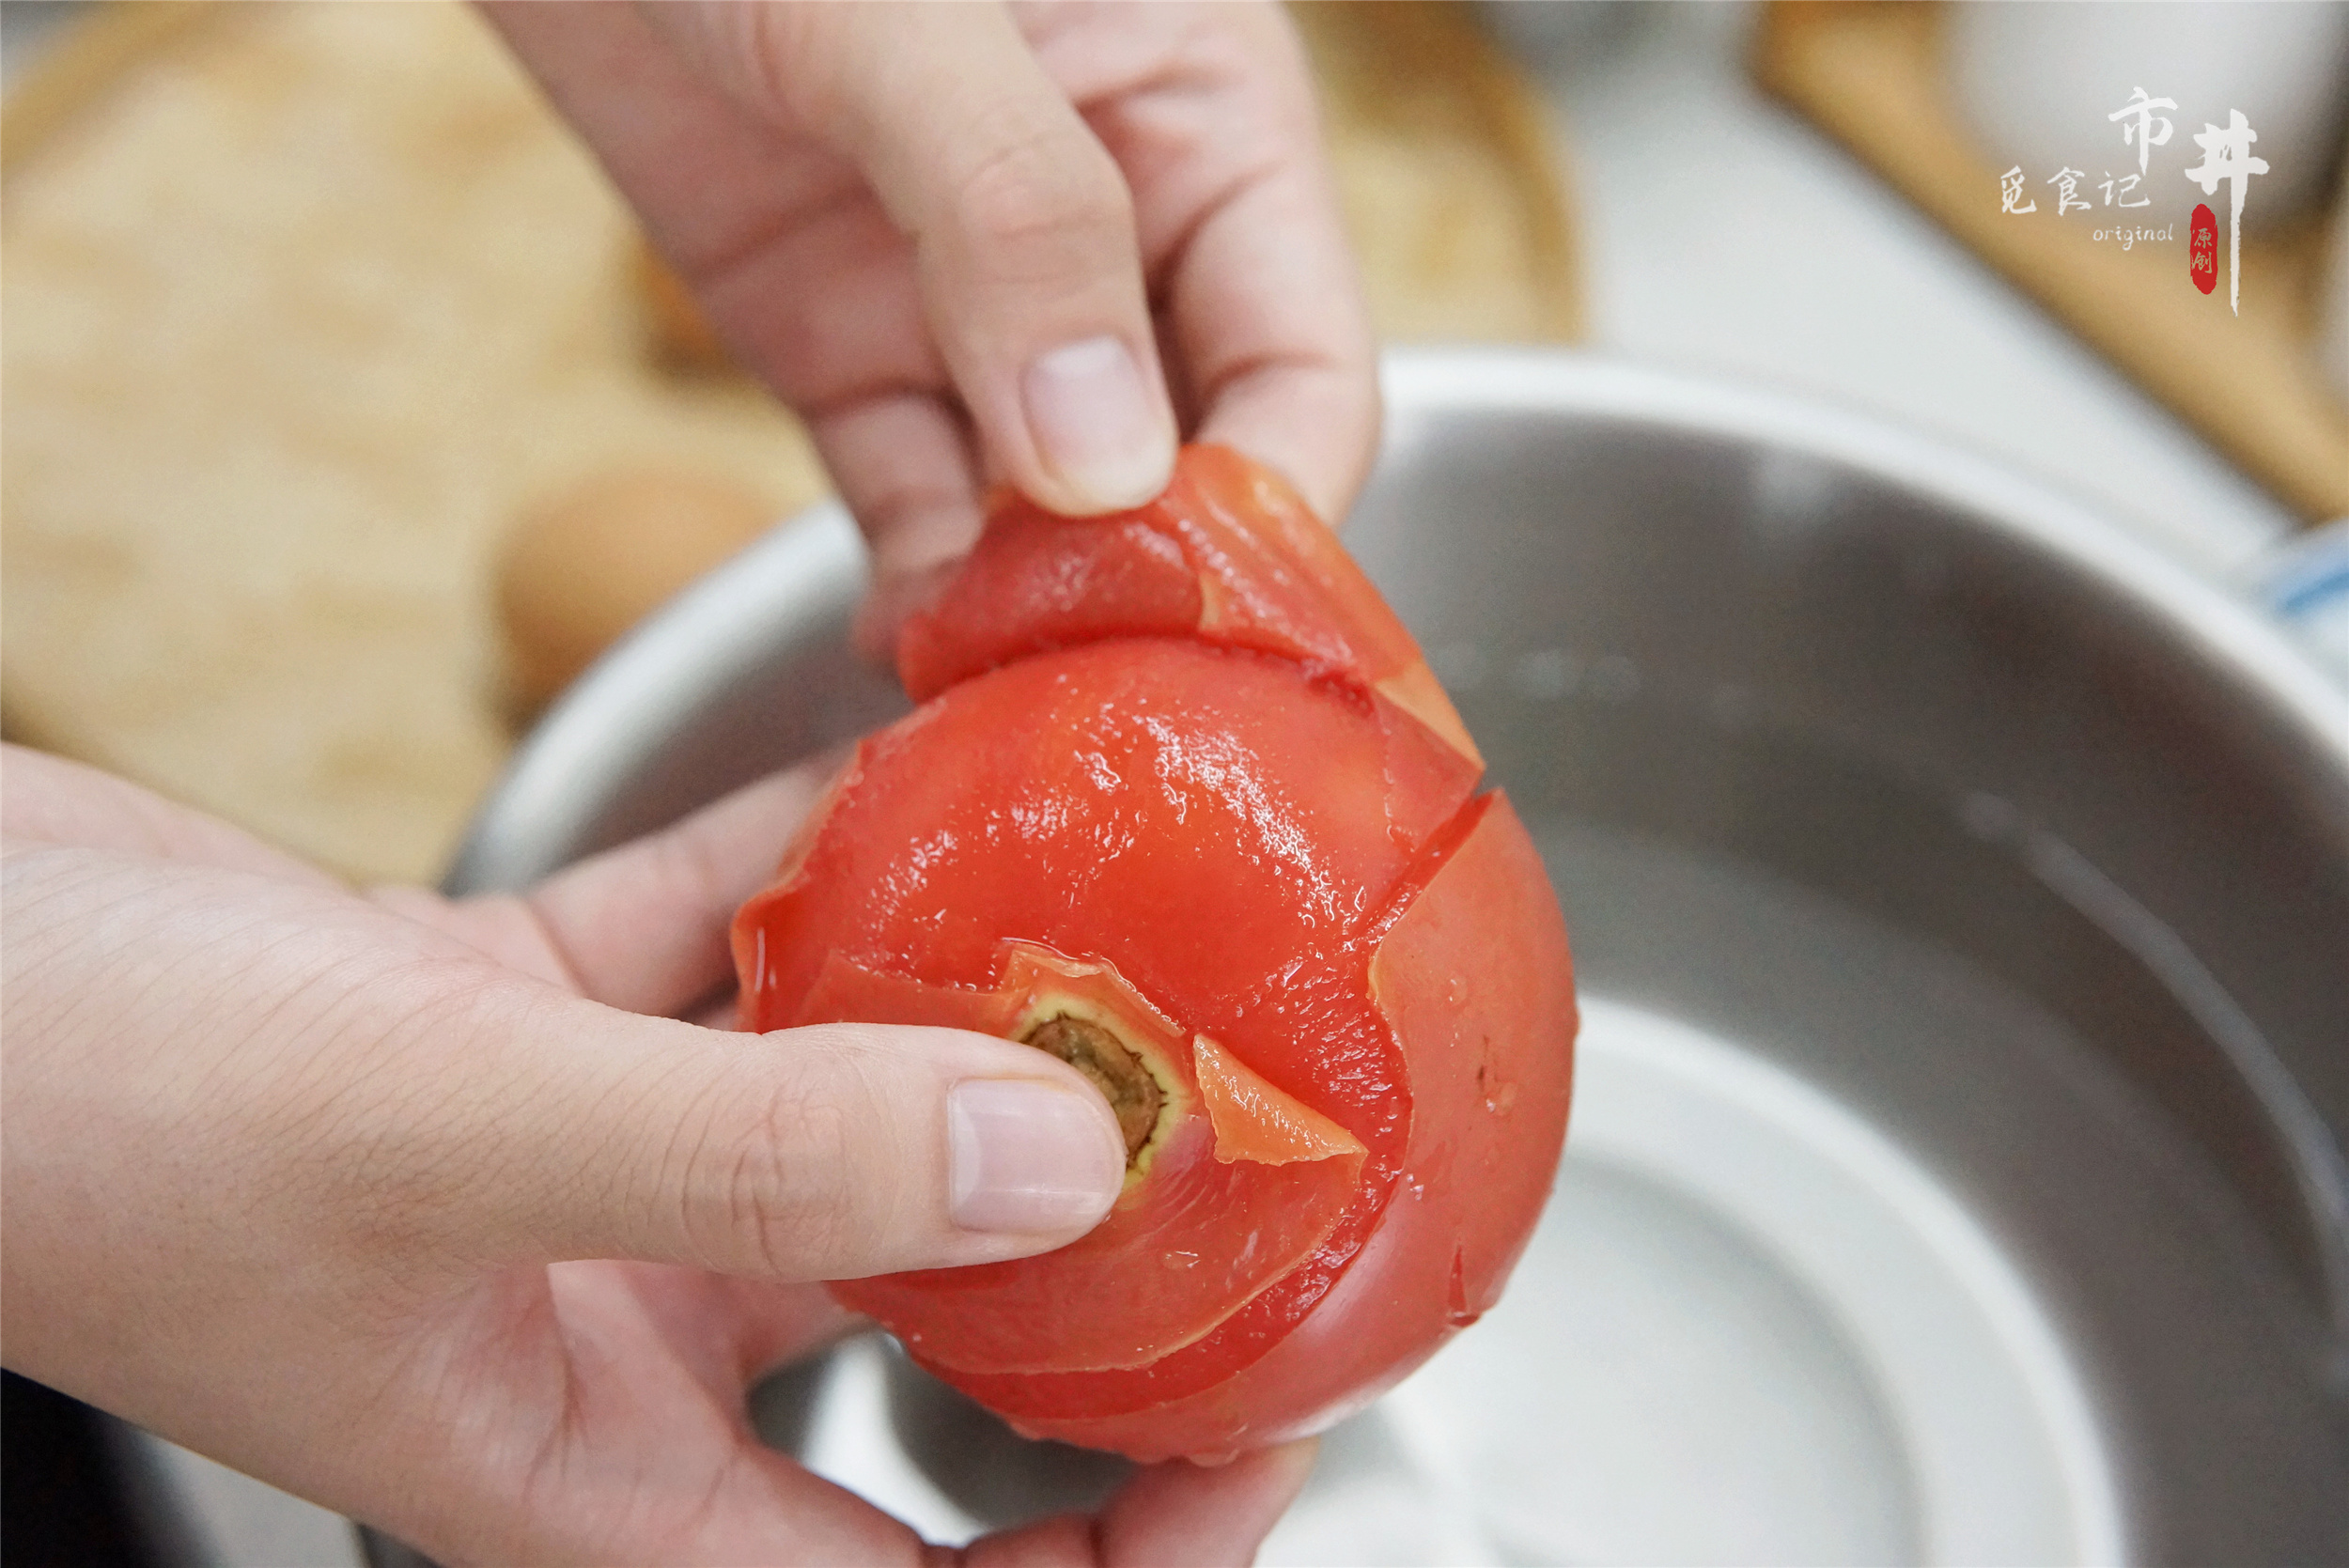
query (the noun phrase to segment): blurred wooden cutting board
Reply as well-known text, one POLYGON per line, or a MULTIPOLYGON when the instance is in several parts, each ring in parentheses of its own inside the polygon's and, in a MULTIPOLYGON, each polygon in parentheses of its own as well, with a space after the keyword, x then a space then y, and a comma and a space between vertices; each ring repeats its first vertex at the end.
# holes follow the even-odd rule
POLYGON ((1757 29, 1753 65, 1761 84, 1810 116, 1980 256, 2198 429, 2311 524, 2349 513, 2349 407, 2326 384, 2315 359, 2313 304, 2326 231, 2321 221, 2244 244, 2245 267, 2263 281, 2240 316, 2192 290, 2185 275, 2183 245, 2122 248, 2093 242, 2089 223, 2019 222, 1999 210, 1998 169, 1949 97, 1942 6, 1775 0, 1757 29))
MULTIPOLYGON (((722 476, 786 516, 820 495, 824 478, 794 420, 742 381, 672 376, 647 351, 632 223, 592 163, 469 10, 438 4, 124 8, 97 16, 10 94, 0 198, 0 708, 8 737, 89 760, 233 819, 355 877, 421 879, 434 876, 506 753, 488 567, 510 518, 586 474, 630 460, 722 476)), ((1381 331, 1400 337, 1564 339, 1579 330, 1579 297, 1562 186, 1539 99, 1455 7, 1420 4, 1311 6, 1301 17, 1323 79, 1339 179, 1381 331)))

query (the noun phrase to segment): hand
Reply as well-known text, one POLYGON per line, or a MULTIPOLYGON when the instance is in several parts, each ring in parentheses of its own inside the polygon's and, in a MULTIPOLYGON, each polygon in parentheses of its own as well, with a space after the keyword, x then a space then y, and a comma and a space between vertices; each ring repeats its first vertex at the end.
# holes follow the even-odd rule
POLYGON ((739 356, 806 418, 837 485, 872 542, 878 585, 861 631, 878 648, 935 571, 975 537, 985 486, 1001 478, 1059 512, 1089 515, 1142 503, 1165 486, 1178 429, 1237 446, 1283 472, 1326 519, 1344 515, 1377 442, 1374 352, 1324 163, 1300 49, 1278 8, 1259 5, 553 5, 523 1, 489 7, 490 17, 599 156, 739 356))
MULTIPOLYGON (((755 785, 669 831, 580 864, 523 897, 448 902, 412 888, 362 895, 226 827, 85 768, 8 747, 0 831, 4 894, 6 1364, 455 1561, 932 1562, 911 1531, 754 1442, 742 1411, 748 1383, 842 1331, 847 1319, 812 1281, 1027 1254, 1066 1242, 1105 1213, 1123 1173, 1123 1146, 1105 1103, 1072 1069, 1027 1047, 951 1030, 845 1026, 745 1037, 676 1018, 726 986, 725 925, 821 783, 804 771, 755 785)), ((972 1545, 971 1561, 1243 1561, 1302 1482, 1310 1452, 1296 1447, 1205 1471, 1179 1463, 1144 1471, 1094 1521, 1054 1520, 972 1545)))

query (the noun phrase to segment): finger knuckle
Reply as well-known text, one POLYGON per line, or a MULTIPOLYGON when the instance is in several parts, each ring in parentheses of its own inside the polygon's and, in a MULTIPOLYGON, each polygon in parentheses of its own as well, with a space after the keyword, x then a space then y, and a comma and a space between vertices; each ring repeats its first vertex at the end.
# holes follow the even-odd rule
POLYGON ((957 198, 957 216, 973 253, 1004 271, 1052 272, 1095 265, 1115 255, 1129 240, 1133 225, 1132 196, 1112 160, 1090 137, 1040 130, 1004 142, 983 154, 964 175, 957 198))
POLYGON ((860 1207, 855 1181, 843 1179, 856 1170, 852 1128, 858 1118, 835 1094, 820 1089, 779 1092, 762 1116, 762 1157, 740 1169, 730 1198, 741 1233, 754 1238, 761 1265, 771 1274, 801 1277, 828 1272, 825 1263, 847 1254, 859 1230, 860 1207))
POLYGON ((802 1280, 824 1277, 832 1262, 849 1256, 870 1226, 868 1196, 858 1173, 872 1161, 871 1141, 878 1118, 854 1087, 832 1074, 795 1074, 758 1092, 723 1091, 711 1133, 694 1147, 683 1189, 688 1209, 684 1223, 698 1251, 719 1266, 752 1270, 773 1279, 802 1280))

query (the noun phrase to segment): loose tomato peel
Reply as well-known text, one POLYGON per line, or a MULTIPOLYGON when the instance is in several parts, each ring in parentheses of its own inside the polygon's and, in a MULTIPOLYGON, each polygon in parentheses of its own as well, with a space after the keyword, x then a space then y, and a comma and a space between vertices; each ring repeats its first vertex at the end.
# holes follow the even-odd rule
POLYGON ((1281 478, 1225 447, 1186 447, 1167 492, 1141 507, 1106 518, 1063 519, 1013 493, 991 513, 982 543, 929 607, 909 618, 897 649, 900 678, 918 702, 988 669, 1040 653, 1118 636, 1190 637, 1212 645, 1245 648, 1293 660, 1311 674, 1341 675, 1409 713, 1481 771, 1483 759, 1405 628, 1328 529, 1281 478))
POLYGON ((1206 1034, 1194 1037, 1194 1076, 1214 1133, 1214 1157, 1221 1162, 1246 1161, 1272 1165, 1361 1156, 1367 1152, 1360 1140, 1334 1122, 1278 1088, 1206 1034))

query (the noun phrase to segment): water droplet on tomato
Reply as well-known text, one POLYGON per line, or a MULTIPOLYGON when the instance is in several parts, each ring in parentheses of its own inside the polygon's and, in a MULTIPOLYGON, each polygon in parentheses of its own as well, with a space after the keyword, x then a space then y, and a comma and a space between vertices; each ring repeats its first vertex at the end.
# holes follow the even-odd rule
POLYGON ((1467 999, 1468 993, 1467 984, 1463 977, 1454 976, 1447 982, 1445 992, 1446 1001, 1455 1005, 1462 1004, 1467 999))
POLYGON ((1170 1250, 1162 1254, 1162 1264, 1168 1268, 1174 1270, 1187 1270, 1196 1266, 1200 1260, 1198 1253, 1185 1250, 1170 1250))

